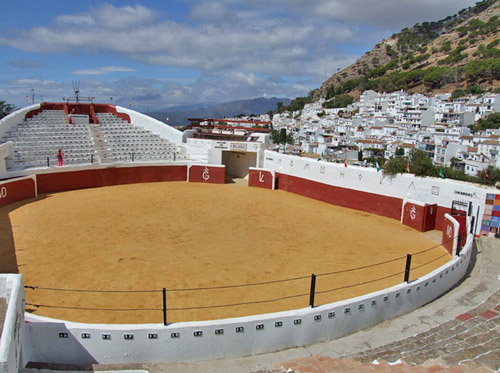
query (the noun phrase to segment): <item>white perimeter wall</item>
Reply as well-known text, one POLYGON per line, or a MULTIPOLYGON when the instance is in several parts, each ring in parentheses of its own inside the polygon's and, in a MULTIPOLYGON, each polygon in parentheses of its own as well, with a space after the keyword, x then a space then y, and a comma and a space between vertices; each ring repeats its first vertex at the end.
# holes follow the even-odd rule
POLYGON ((6 299, 7 303, 7 307, 3 329, 0 340, 0 372, 17 372, 19 368, 24 366, 21 361, 21 340, 26 341, 29 337, 22 336, 24 324, 24 318, 25 298, 22 280, 22 276, 17 274, 8 274, 6 275, 0 275, 0 298, 6 299))
MULTIPOLYGON (((32 361, 76 364, 206 360, 265 353, 337 338, 416 309, 440 296, 458 282, 465 275, 470 259, 473 237, 469 234, 465 247, 460 255, 431 273, 408 284, 403 283, 394 287, 360 297, 317 307, 256 316, 210 321, 177 323, 166 326, 159 324, 135 325, 104 325, 75 323, 49 319, 30 314, 25 315, 30 323, 25 325, 22 350, 23 362, 32 361)), ((465 183, 458 183, 447 180, 417 178, 407 174, 388 180, 374 170, 326 163, 265 151, 265 168, 328 184, 401 198, 406 198, 449 207, 451 198, 468 198, 478 204, 483 201, 487 189, 465 183), (470 193, 469 197, 454 192, 470 193), (439 193, 433 192, 433 188, 439 188, 439 193)))
POLYGON ((1 175, 7 172, 6 169, 6 158, 14 155, 14 149, 13 142, 9 142, 0 144, 0 175, 1 175))
POLYGON ((462 253, 444 265, 425 276, 408 284, 404 283, 384 290, 356 298, 311 308, 247 317, 210 321, 177 323, 166 326, 159 324, 133 325, 108 325, 84 324, 60 321, 27 314, 27 337, 24 341, 25 361, 52 362, 74 364, 209 360, 271 352, 337 338, 376 324, 380 322, 416 309, 435 299, 455 285, 465 274, 470 260, 473 238, 470 234, 462 253))
POLYGON ((34 104, 36 105, 31 105, 18 110, 1 119, 0 122, 0 138, 5 135, 8 130, 16 125, 24 122, 25 115, 31 110, 35 110, 40 108, 40 104, 34 104))
MULTIPOLYGON (((430 204, 437 204, 442 207, 451 208, 452 200, 459 200, 473 203, 472 213, 476 217, 478 205, 480 209, 479 217, 483 217, 485 200, 487 193, 498 193, 496 189, 475 184, 440 178, 417 177, 412 174, 401 174, 394 177, 384 176, 383 171, 377 172, 375 168, 367 168, 348 165, 347 169, 343 163, 338 164, 282 154, 270 151, 265 151, 264 169, 273 169, 277 172, 315 181, 334 186, 403 199, 408 199, 430 204)), ((479 220, 478 227, 479 232, 481 222, 479 220)))

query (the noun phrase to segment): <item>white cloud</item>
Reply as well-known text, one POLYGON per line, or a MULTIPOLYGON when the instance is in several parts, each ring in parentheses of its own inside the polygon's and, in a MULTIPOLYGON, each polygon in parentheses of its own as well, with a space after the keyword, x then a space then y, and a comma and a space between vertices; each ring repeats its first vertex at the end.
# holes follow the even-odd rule
MULTIPOLYGON (((67 15, 59 17, 55 25, 48 27, 36 27, 8 36, 0 36, 0 43, 30 52, 80 53, 87 51, 98 53, 115 53, 136 60, 158 65, 191 68, 208 72, 238 69, 242 66, 256 68, 251 73, 273 73, 290 60, 302 60, 308 56, 312 59, 324 55, 328 51, 315 50, 319 40, 335 41, 335 36, 325 34, 309 23, 273 21, 259 27, 254 24, 240 23, 236 26, 226 27, 232 11, 221 2, 197 4, 193 9, 192 14, 212 19, 218 14, 222 23, 204 22, 193 25, 167 20, 152 23, 154 11, 140 6, 116 8, 110 5, 105 5, 87 14, 67 15), (68 28, 66 23, 80 24, 78 28, 68 28), (130 27, 134 22, 141 27, 130 27), (260 65, 261 60, 267 61, 260 65)), ((338 33, 344 42, 346 33, 338 33)), ((237 20, 235 15, 231 21, 237 20)))
MULTIPOLYGON (((53 24, 0 33, 0 45, 9 46, 13 49, 37 53, 65 53, 69 56, 94 55, 100 58, 111 55, 117 65, 127 65, 131 59, 136 67, 142 61, 145 71, 150 65, 181 68, 202 77, 194 81, 187 79, 177 80, 167 73, 156 79, 126 79, 114 81, 88 79, 81 83, 88 91, 82 95, 93 95, 105 101, 112 97, 114 103, 125 105, 132 99, 136 104, 164 107, 192 102, 221 101, 262 96, 301 96, 321 84, 325 77, 348 65, 383 38, 415 23, 443 18, 473 4, 474 0, 256 0, 249 1, 233 0, 186 1, 191 7, 189 13, 174 19, 154 9, 139 5, 116 6, 104 3, 85 12, 56 16, 53 24)), ((24 79, 12 84, 22 84, 26 86, 14 86, 19 97, 24 100, 26 87, 38 85, 45 90, 44 98, 71 94, 71 84, 41 79, 24 79)), ((114 72, 132 72, 136 70, 120 66, 102 66, 72 71, 78 75, 96 76, 114 72)))
POLYGON ((224 23, 231 22, 236 22, 238 19, 236 13, 231 10, 230 7, 225 4, 221 1, 204 1, 195 3, 191 9, 190 16, 195 19, 216 22, 220 22, 224 23))
POLYGON ((104 66, 102 67, 95 68, 89 69, 82 69, 73 71, 73 74, 82 75, 101 75, 109 73, 118 72, 131 72, 136 71, 135 69, 126 67, 114 66, 104 66))
MULTIPOLYGON (((308 0, 296 0, 291 2, 291 7, 294 11, 303 13, 305 12, 321 19, 328 19, 343 23, 349 24, 349 23, 370 25, 387 29, 399 29, 405 27, 410 27, 419 22, 428 21, 436 21, 452 14, 463 8, 474 5, 474 1, 466 0, 387 0, 317 0, 312 2, 308 0)), ((277 0, 282 4, 286 3, 289 4, 288 0, 277 0)))
POLYGON ((74 15, 60 15, 56 17, 56 23, 65 27, 87 26, 91 25, 95 25, 95 21, 93 17, 89 14, 76 14, 74 15))
POLYGON ((27 78, 28 79, 20 79, 9 82, 14 85, 29 86, 45 86, 56 85, 60 84, 58 81, 50 80, 35 79, 31 79, 27 78))
POLYGON ((56 17, 56 24, 63 27, 74 26, 84 27, 87 26, 96 26, 103 27, 115 30, 120 29, 125 29, 149 23, 154 21, 156 17, 154 11, 141 5, 117 7, 109 4, 104 4, 94 9, 89 13, 84 13, 65 15, 60 15, 56 17))

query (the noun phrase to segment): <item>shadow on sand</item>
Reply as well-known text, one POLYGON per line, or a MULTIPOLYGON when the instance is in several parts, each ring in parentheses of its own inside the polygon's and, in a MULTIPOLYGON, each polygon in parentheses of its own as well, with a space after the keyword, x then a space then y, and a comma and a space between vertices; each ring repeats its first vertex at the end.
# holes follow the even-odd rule
POLYGON ((227 184, 234 184, 247 186, 248 185, 248 181, 246 178, 242 178, 238 176, 227 174, 226 173, 225 182, 227 184))

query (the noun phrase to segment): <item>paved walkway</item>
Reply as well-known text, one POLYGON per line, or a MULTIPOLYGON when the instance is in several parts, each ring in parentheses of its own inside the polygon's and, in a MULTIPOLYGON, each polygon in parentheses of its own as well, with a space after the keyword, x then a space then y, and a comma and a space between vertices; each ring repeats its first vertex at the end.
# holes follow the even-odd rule
POLYGON ((2 335, 3 327, 6 313, 7 307, 7 302, 5 298, 0 298, 0 336, 2 335))
POLYGON ((389 320, 367 329, 335 340, 269 354, 231 359, 192 363, 172 363, 138 364, 122 366, 116 365, 95 365, 90 369, 99 370, 142 369, 151 372, 258 372, 262 373, 299 372, 381 371, 390 372, 434 372, 438 371, 457 372, 486 372, 500 369, 500 241, 492 238, 481 238, 478 242, 476 262, 471 271, 459 285, 437 300, 411 313, 389 320))

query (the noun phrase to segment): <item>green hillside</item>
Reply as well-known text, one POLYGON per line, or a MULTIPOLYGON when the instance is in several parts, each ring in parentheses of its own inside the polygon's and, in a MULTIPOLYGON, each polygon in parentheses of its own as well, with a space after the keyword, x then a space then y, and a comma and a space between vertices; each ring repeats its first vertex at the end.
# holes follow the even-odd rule
POLYGON ((322 98, 331 99, 338 94, 348 94, 357 98, 362 91, 370 89, 382 92, 387 92, 404 89, 410 92, 432 93, 449 92, 478 93, 484 91, 500 92, 500 0, 486 0, 478 3, 473 7, 461 10, 459 13, 436 22, 425 22, 404 29, 379 43, 353 64, 334 75, 324 82, 320 88, 312 92, 310 96, 315 99, 322 98))

